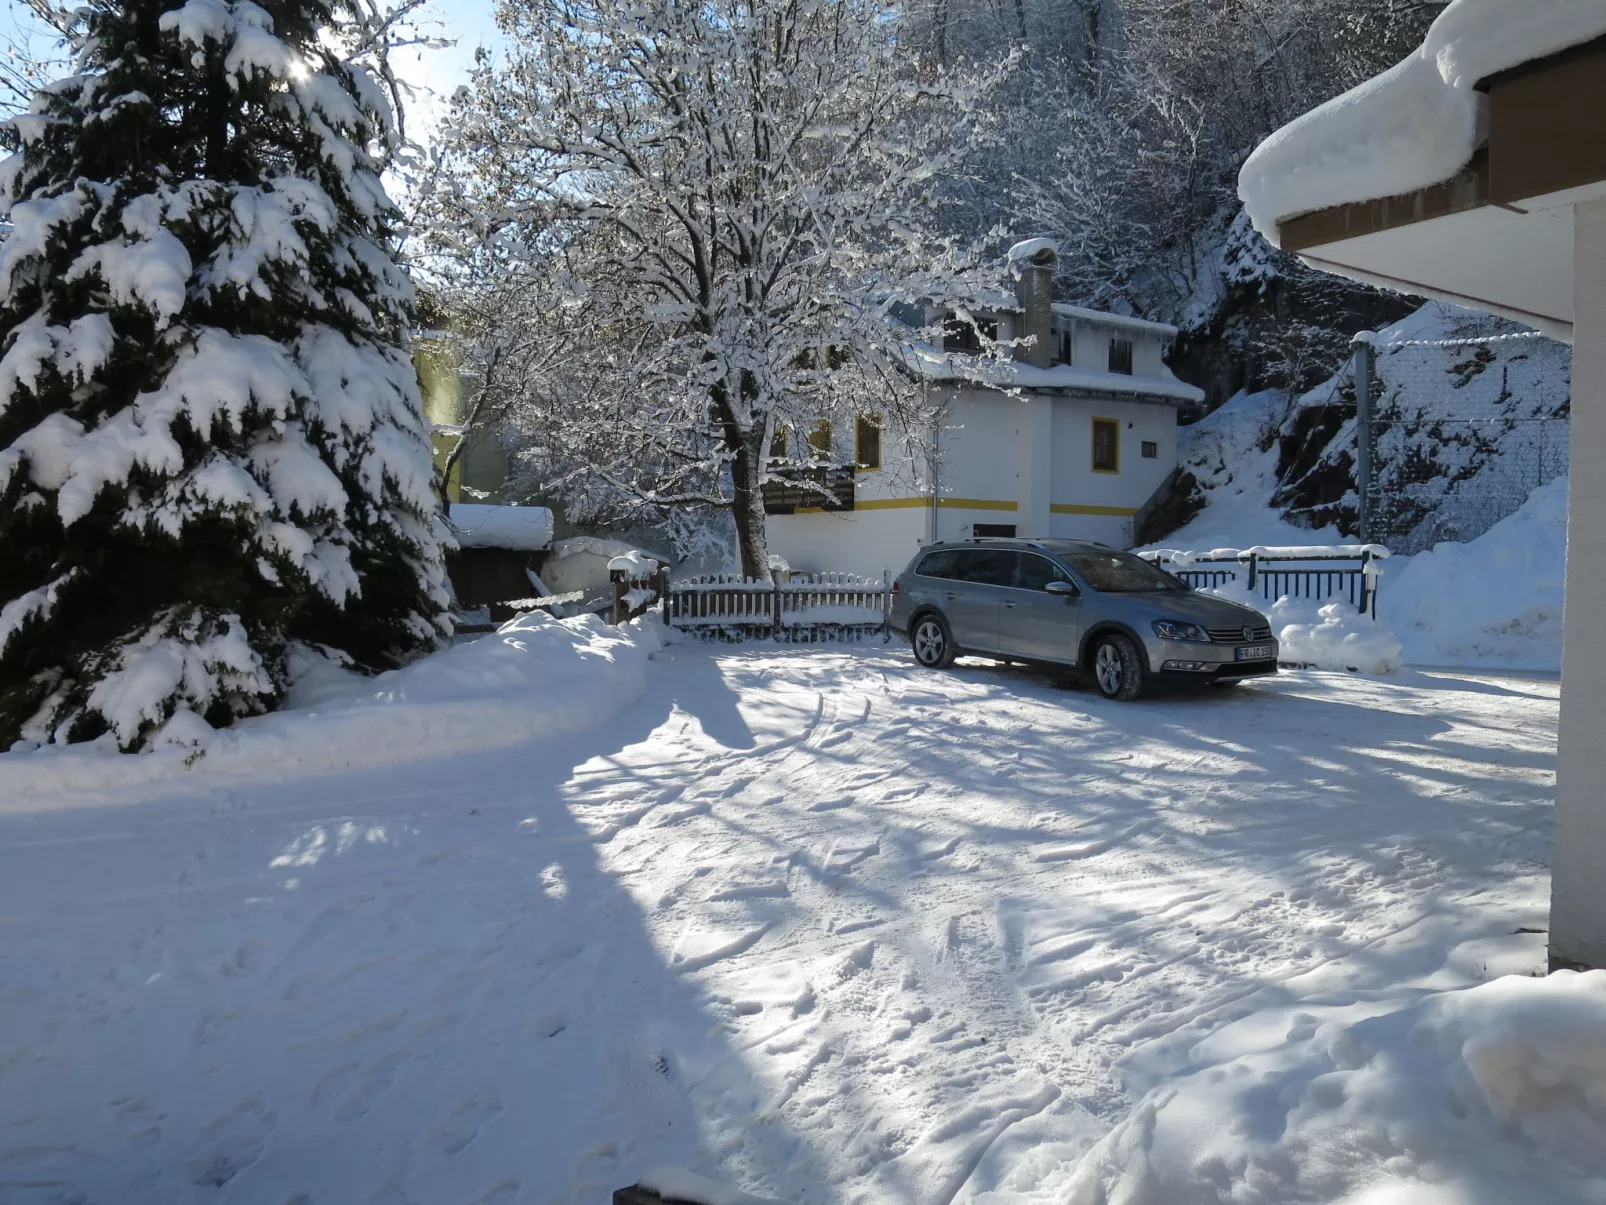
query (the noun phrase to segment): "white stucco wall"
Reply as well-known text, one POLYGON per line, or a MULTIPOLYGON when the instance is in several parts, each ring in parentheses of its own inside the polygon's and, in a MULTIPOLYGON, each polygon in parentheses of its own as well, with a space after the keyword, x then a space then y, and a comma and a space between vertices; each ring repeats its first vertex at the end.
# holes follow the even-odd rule
POLYGON ((1606 569, 1606 347, 1606 200, 1578 206, 1575 216, 1575 308, 1569 510, 1560 727, 1550 950, 1553 963, 1606 967, 1606 739, 1606 569))
POLYGON ((784 557, 794 572, 846 572, 877 580, 885 569, 895 575, 911 560, 926 539, 929 509, 910 507, 769 517, 767 531, 771 554, 784 557))
POLYGON ((1163 354, 1170 341, 1169 336, 1152 335, 1127 327, 1115 328, 1084 321, 1075 321, 1073 329, 1073 364, 1104 372, 1108 367, 1109 344, 1113 338, 1129 339, 1133 344, 1133 375, 1138 376, 1160 377, 1163 366, 1163 354))

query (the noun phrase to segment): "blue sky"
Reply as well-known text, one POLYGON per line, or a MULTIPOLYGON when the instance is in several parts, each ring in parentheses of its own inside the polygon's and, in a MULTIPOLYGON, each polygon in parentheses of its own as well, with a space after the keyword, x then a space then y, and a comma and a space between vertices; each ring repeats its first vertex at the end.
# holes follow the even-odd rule
MULTIPOLYGON (((455 46, 439 50, 410 49, 397 52, 395 68, 409 83, 428 89, 444 100, 460 84, 466 81, 478 45, 495 46, 500 38, 493 19, 494 0, 432 0, 422 12, 428 33, 456 40, 455 46)), ((6 16, 0 20, 0 39, 20 34, 40 51, 48 44, 48 31, 38 23, 27 8, 14 0, 5 0, 6 16)), ((423 101, 410 116, 410 132, 416 137, 424 135, 430 122, 429 102, 423 101)))
MULTIPOLYGON (((398 52, 393 61, 394 67, 408 82, 431 90, 443 99, 451 94, 459 84, 466 82, 476 48, 481 45, 494 47, 501 38, 493 19, 494 0, 433 0, 426 8, 429 33, 456 40, 454 46, 439 50, 408 49, 398 52)), ((415 137, 422 135, 430 116, 424 112, 414 113, 410 131, 415 137)))

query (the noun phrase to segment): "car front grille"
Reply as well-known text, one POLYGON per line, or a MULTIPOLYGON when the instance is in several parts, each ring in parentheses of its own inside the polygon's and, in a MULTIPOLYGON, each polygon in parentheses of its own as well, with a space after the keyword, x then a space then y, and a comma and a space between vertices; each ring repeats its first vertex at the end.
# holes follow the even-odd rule
POLYGON ((1272 630, 1267 624, 1254 624, 1235 627, 1211 627, 1206 630, 1212 642, 1223 644, 1243 644, 1264 643, 1272 640, 1272 630))

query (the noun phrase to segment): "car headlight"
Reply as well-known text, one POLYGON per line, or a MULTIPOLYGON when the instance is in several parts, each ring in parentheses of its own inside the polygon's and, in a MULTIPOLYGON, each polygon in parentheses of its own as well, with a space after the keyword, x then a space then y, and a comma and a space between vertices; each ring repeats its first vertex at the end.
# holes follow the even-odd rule
POLYGON ((1209 643, 1209 637, 1205 630, 1197 624, 1176 620, 1157 620, 1151 624, 1155 633, 1161 640, 1201 643, 1209 643))

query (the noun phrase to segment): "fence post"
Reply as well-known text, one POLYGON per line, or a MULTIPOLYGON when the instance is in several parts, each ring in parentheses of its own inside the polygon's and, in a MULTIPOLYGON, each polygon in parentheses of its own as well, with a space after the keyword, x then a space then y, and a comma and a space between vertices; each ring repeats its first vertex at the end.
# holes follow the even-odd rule
POLYGON ((664 624, 668 625, 670 617, 669 596, 669 571, 667 565, 659 565, 657 577, 657 589, 660 611, 664 624))
POLYGON ((1247 589, 1252 592, 1256 589, 1258 582, 1258 555, 1252 551, 1249 555, 1248 568, 1248 578, 1247 589))
POLYGON ((781 572, 778 568, 771 567, 770 572, 770 583, 772 594, 772 601, 771 614, 773 628, 772 633, 772 639, 780 641, 782 632, 782 609, 781 572))
POLYGON ((610 577, 613 587, 613 601, 611 613, 611 624, 620 625, 626 617, 627 609, 625 602, 625 597, 628 587, 626 570, 610 570, 610 577))
POLYGON ((1355 390, 1356 394, 1356 483, 1358 502, 1358 536, 1362 543, 1372 542, 1375 525, 1375 500, 1373 485, 1374 435, 1375 349, 1371 340, 1371 332, 1364 332, 1353 340, 1355 390))
POLYGON ((883 591, 882 595, 883 615, 883 623, 882 627, 884 644, 890 642, 891 637, 890 622, 890 613, 892 605, 891 575, 889 569, 883 568, 883 591))

